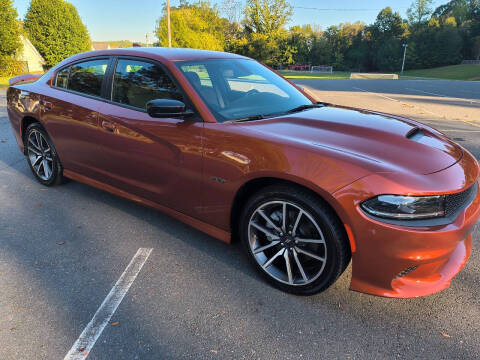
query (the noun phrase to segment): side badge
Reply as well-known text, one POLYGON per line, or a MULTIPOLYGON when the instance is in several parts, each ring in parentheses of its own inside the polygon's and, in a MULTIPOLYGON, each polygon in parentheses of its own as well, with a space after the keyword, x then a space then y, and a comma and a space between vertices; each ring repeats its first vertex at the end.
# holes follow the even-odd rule
POLYGON ((210 180, 215 181, 219 183, 223 184, 227 181, 225 179, 218 177, 212 176, 211 175, 210 180))

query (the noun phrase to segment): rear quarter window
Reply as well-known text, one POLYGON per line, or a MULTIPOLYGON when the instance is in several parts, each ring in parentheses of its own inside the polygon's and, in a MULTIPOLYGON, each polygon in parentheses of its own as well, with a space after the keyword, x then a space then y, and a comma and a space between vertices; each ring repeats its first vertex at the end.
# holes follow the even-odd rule
POLYGON ((88 95, 101 96, 102 85, 108 65, 109 59, 97 59, 74 64, 71 66, 63 69, 58 72, 56 78, 56 86, 88 95))
POLYGON ((68 85, 68 80, 70 69, 70 67, 65 67, 67 68, 62 69, 57 73, 56 78, 55 86, 57 87, 64 88, 66 89, 68 85))

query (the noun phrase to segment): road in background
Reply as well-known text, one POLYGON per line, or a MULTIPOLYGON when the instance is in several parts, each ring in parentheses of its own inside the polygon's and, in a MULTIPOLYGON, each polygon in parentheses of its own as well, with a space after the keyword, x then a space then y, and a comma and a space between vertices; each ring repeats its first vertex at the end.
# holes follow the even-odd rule
POLYGON ((357 107, 409 117, 431 126, 445 133, 467 148, 480 159, 480 82, 466 81, 424 80, 322 80, 302 79, 294 80, 321 101, 334 104, 357 107))
MULTIPOLYGON (((62 359, 87 325, 139 248, 154 248, 152 253, 90 353, 88 359, 411 359, 480 359, 480 333, 477 328, 480 315, 480 282, 479 227, 474 232, 474 249, 469 262, 447 290, 429 297, 414 299, 386 299, 348 291, 351 268, 326 292, 312 297, 298 297, 275 290, 262 281, 249 265, 238 244, 226 245, 163 214, 76 182, 70 182, 62 186, 47 188, 36 182, 16 144, 6 115, 4 89, 0 91, 0 359, 62 359)), ((480 134, 474 114, 476 105, 468 105, 468 101, 478 99, 480 83, 463 88, 459 82, 440 82, 451 91, 458 86, 458 93, 445 93, 464 105, 453 104, 451 99, 414 93, 404 88, 435 92, 437 82, 383 81, 378 83, 367 81, 300 81, 325 101, 409 115, 445 130, 479 157, 480 134), (407 105, 417 106, 432 112, 469 115, 468 123, 459 117, 434 119, 407 105), (406 106, 381 96, 401 100, 406 106), (462 96, 460 90, 474 92, 462 96)))

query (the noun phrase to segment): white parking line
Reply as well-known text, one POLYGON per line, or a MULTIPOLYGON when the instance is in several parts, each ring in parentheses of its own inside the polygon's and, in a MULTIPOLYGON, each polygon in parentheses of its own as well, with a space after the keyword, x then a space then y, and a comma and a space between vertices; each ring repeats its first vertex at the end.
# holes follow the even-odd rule
POLYGON ((407 88, 405 89, 414 91, 418 92, 423 93, 430 95, 442 97, 449 97, 449 96, 441 94, 429 92, 417 89, 411 88, 407 88))
POLYGON ((91 320, 81 334, 63 360, 74 360, 86 358, 109 321, 126 294, 153 250, 152 248, 140 248, 134 256, 116 283, 98 309, 91 320))
POLYGON ((416 107, 422 111, 438 117, 440 117, 442 116, 434 112, 428 110, 424 108, 417 105, 410 104, 393 98, 388 97, 384 95, 374 92, 369 91, 361 88, 355 87, 353 87, 353 88, 361 91, 367 93, 381 97, 392 101, 397 102, 404 105, 416 107))
POLYGON ((369 91, 361 88, 355 87, 352 88, 362 91, 363 92, 364 92, 372 94, 386 99, 397 102, 401 102, 399 100, 388 97, 384 95, 382 95, 378 93, 369 91))

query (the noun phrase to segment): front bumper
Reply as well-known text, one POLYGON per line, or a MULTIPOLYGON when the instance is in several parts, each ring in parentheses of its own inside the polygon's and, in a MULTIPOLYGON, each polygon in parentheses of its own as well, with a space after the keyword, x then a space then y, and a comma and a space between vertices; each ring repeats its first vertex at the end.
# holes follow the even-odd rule
POLYGON ((420 177, 422 183, 404 179, 393 184, 395 177, 391 174, 377 174, 366 177, 337 192, 335 197, 345 211, 346 223, 351 229, 352 255, 352 271, 351 290, 387 297, 405 298, 423 296, 435 293, 449 287, 451 281, 463 267, 468 259, 472 248, 472 230, 480 214, 480 189, 470 204, 460 212, 453 222, 445 225, 429 226, 402 226, 389 224, 367 216, 360 208, 360 203, 367 198, 384 193, 393 193, 427 195, 426 188, 432 189, 436 192, 450 193, 464 190, 478 181, 478 165, 468 152, 461 162, 443 171, 431 175, 420 177), (447 188, 458 190, 448 192, 447 188))

